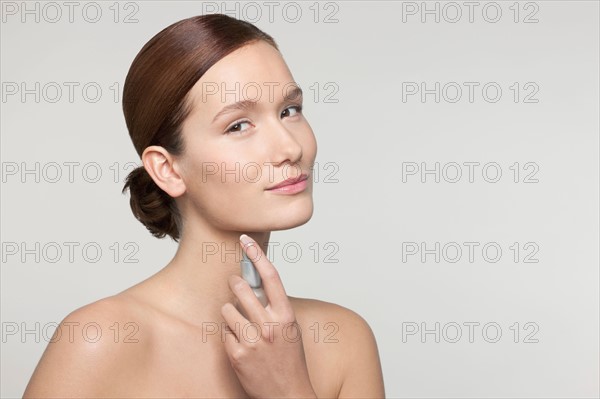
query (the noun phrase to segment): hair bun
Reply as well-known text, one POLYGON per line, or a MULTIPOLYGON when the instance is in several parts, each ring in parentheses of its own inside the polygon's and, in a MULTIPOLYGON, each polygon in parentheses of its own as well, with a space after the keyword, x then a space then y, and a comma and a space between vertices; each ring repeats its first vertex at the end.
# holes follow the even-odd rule
POLYGON ((135 217, 150 231, 152 235, 158 238, 162 238, 168 234, 177 242, 179 238, 179 231, 176 219, 178 212, 174 199, 165 192, 156 184, 143 166, 141 166, 128 173, 122 192, 123 194, 128 188, 130 192, 130 206, 135 217))

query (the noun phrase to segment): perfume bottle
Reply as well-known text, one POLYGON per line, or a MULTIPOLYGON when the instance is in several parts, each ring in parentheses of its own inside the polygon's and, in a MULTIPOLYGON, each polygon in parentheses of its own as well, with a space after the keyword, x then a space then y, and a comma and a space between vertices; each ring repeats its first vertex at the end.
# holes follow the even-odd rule
POLYGON ((256 268, 246 253, 242 249, 242 259, 240 263, 242 277, 250 286, 262 305, 266 307, 268 303, 268 299, 262 287, 262 281, 260 276, 256 268))

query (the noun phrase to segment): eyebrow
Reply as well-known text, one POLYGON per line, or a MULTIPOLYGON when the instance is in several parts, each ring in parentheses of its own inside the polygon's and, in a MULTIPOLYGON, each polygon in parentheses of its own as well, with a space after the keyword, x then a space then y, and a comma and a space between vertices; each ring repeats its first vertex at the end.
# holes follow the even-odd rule
MULTIPOLYGON (((227 113, 229 113, 235 110, 248 110, 253 108, 257 105, 257 101, 251 100, 242 100, 235 103, 226 106, 221 109, 214 117, 211 123, 213 123, 221 116, 227 113)), ((302 89, 298 86, 294 86, 294 88, 288 91, 285 96, 283 102, 291 100, 298 98, 302 98, 303 94, 302 89)))

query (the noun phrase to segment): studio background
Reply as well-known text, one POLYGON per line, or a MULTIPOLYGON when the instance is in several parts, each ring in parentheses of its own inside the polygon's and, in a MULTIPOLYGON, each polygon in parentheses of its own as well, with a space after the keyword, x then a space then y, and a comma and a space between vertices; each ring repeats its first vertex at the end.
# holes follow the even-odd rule
POLYGON ((293 75, 305 92, 304 112, 315 133, 318 145, 314 182, 314 215, 308 223, 292 230, 272 232, 270 258, 279 271, 288 295, 331 301, 358 312, 371 325, 379 346, 387 397, 599 397, 598 121, 599 7, 596 1, 479 2, 472 10, 461 2, 278 2, 271 15, 266 3, 140 1, 136 2, 78 2, 71 15, 63 2, 3 2, 1 32, 1 233, 2 237, 1 298, 2 326, 1 397, 20 397, 56 325, 72 310, 128 288, 163 268, 177 250, 175 242, 155 239, 131 214, 128 195, 121 195, 124 177, 139 160, 126 130, 120 102, 122 85, 134 56, 153 35, 177 20, 209 12, 222 12, 252 22, 275 38, 293 75))

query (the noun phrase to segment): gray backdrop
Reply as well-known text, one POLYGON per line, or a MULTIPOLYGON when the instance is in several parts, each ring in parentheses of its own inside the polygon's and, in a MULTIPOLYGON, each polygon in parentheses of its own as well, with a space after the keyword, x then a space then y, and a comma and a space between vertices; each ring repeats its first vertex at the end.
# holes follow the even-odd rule
POLYGON ((272 233, 271 261, 277 266, 289 295, 332 301, 356 311, 370 323, 379 344, 387 397, 599 397, 598 127, 599 7, 597 1, 475 2, 338 2, 255 3, 137 2, 3 2, 1 31, 2 295, 1 397, 20 397, 57 323, 72 310, 120 291, 155 273, 171 259, 177 246, 172 241, 154 239, 131 214, 127 197, 119 194, 127 172, 140 162, 128 136, 119 100, 127 69, 142 45, 161 29, 178 20, 203 13, 223 12, 252 22, 276 38, 292 73, 305 92, 305 113, 317 137, 318 151, 314 185, 315 212, 310 222, 299 228, 272 233))

